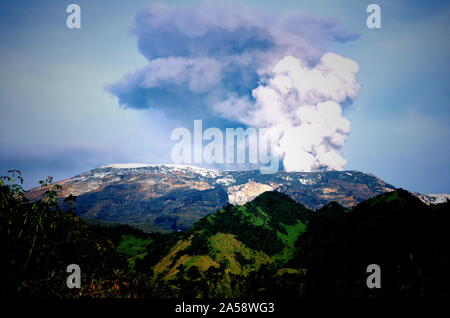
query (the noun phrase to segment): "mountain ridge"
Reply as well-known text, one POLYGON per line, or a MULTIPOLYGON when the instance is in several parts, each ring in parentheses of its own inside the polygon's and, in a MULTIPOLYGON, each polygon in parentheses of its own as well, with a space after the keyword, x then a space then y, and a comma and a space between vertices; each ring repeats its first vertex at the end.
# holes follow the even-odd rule
MULTIPOLYGON (((277 191, 283 193, 312 210, 316 210, 332 201, 336 201, 348 209, 363 201, 382 193, 392 191, 397 188, 385 182, 374 175, 353 170, 342 171, 292 172, 279 171, 273 174, 262 174, 257 170, 217 170, 186 165, 162 164, 109 164, 54 183, 63 186, 59 195, 61 199, 70 195, 77 196, 75 207, 77 215, 94 222, 101 221, 129 224, 148 231, 162 231, 185 230, 206 214, 216 211, 226 204, 244 205, 266 191, 277 191)), ((46 188, 35 188, 27 191, 27 196, 32 199, 41 198, 46 188)))

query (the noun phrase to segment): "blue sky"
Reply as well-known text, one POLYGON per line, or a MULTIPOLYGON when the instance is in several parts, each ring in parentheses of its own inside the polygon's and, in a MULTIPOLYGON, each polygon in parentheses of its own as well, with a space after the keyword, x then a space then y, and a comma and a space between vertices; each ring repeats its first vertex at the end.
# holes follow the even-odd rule
MULTIPOLYGON (((184 117, 175 115, 158 106, 142 109, 120 107, 115 94, 104 88, 109 84, 118 83, 124 75, 146 66, 155 48, 139 46, 133 28, 136 14, 152 1, 13 1, 0 2, 0 63, 1 71, 0 102, 0 170, 21 169, 29 187, 38 180, 50 175, 58 179, 68 177, 104 164, 118 162, 165 162, 169 160, 171 145, 169 137, 173 128, 185 125, 184 117), (70 3, 80 4, 82 12, 82 28, 77 30, 67 29, 65 8, 70 3)), ((326 28, 317 46, 352 59, 359 64, 358 82, 361 86, 360 93, 345 113, 352 126, 352 131, 342 150, 348 162, 345 168, 370 172, 396 186, 423 193, 450 193, 449 143, 450 129, 449 92, 449 48, 450 6, 444 1, 374 1, 382 8, 382 29, 371 30, 366 27, 366 6, 370 3, 363 1, 256 1, 245 1, 247 11, 269 12, 273 17, 298 10, 326 28), (322 39, 340 32, 348 33, 347 41, 326 41, 322 39), (328 29, 329 21, 336 23, 336 28, 328 29), (360 36, 353 39, 351 33, 356 33, 360 36)), ((169 5, 176 8, 188 5, 195 9, 199 4, 195 1, 164 1, 169 5)), ((168 37, 166 45, 171 51, 180 43, 168 37)), ((236 6, 243 1, 226 1, 236 6)), ((213 1, 208 2, 213 7, 220 3, 213 1)), ((198 95, 191 98, 193 105, 198 95)))

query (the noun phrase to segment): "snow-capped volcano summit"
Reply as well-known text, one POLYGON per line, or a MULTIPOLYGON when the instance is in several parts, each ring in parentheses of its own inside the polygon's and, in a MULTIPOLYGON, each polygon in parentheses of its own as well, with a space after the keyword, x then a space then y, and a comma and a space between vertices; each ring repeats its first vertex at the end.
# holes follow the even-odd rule
MULTIPOLYGON (((70 194, 77 196, 76 205, 77 214, 86 218, 123 223, 144 224, 152 229, 183 229, 188 227, 204 215, 214 211, 229 203, 242 205, 265 191, 278 191, 284 193, 311 209, 317 209, 332 201, 338 201, 342 206, 350 207, 378 194, 394 190, 394 186, 388 184, 372 175, 356 171, 292 172, 279 171, 273 174, 261 174, 259 170, 243 171, 217 170, 185 165, 126 163, 104 165, 76 176, 56 182, 62 186, 61 197, 65 197, 70 194)), ((28 192, 29 198, 39 198, 46 189, 35 188, 28 192)))

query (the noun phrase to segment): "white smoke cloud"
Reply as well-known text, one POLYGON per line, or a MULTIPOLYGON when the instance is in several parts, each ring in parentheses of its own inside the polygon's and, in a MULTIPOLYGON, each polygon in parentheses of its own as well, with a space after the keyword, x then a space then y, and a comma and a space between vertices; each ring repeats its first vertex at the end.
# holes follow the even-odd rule
POLYGON ((136 36, 139 50, 148 61, 146 65, 124 76, 118 82, 107 85, 106 89, 118 98, 120 106, 127 108, 160 110, 170 118, 186 125, 192 125, 193 120, 200 119, 222 129, 234 126, 251 126, 264 129, 269 134, 276 137, 276 151, 283 156, 285 170, 310 171, 320 169, 342 169, 345 163, 340 152, 350 131, 350 124, 343 116, 343 106, 356 97, 359 87, 354 79, 359 67, 354 61, 332 53, 326 53, 332 43, 356 40, 360 35, 342 30, 337 21, 327 18, 310 16, 298 11, 288 12, 268 12, 252 8, 204 3, 175 7, 153 3, 137 14, 133 30, 136 36))
POLYGON ((216 103, 212 108, 223 117, 238 121, 251 126, 268 128, 278 137, 277 151, 284 157, 283 162, 286 171, 313 171, 321 169, 342 170, 346 163, 340 152, 350 131, 350 123, 343 115, 343 103, 356 97, 359 90, 359 86, 355 78, 358 71, 358 66, 356 62, 333 53, 325 53, 315 66, 310 67, 300 59, 292 56, 286 56, 270 68, 260 71, 261 84, 252 91, 253 101, 246 97, 231 96, 227 100, 216 103))

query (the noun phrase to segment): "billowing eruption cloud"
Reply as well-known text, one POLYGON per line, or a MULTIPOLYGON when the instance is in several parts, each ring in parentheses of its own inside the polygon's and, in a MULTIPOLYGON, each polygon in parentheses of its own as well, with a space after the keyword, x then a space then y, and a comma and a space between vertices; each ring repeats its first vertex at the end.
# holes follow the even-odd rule
POLYGON ((160 109, 169 116, 178 120, 192 122, 193 118, 208 120, 215 125, 266 127, 277 136, 277 150, 283 157, 283 165, 286 170, 311 171, 322 169, 342 169, 346 161, 341 155, 341 149, 350 130, 350 122, 343 117, 343 108, 355 98, 359 88, 354 78, 359 68, 354 61, 326 51, 333 41, 343 42, 356 39, 358 35, 343 31, 334 20, 308 16, 298 12, 272 14, 248 8, 211 5, 207 4, 174 8, 158 4, 153 4, 137 14, 134 31, 137 37, 139 50, 149 60, 147 65, 125 76, 118 82, 107 86, 107 90, 117 97, 123 107, 160 109))
POLYGON ((341 156, 340 151, 350 130, 350 122, 342 116, 342 108, 340 104, 356 97, 359 87, 354 78, 359 67, 354 61, 332 53, 326 53, 314 67, 309 67, 301 60, 291 56, 286 56, 268 71, 261 73, 263 83, 252 91, 253 102, 246 97, 231 96, 228 100, 217 103, 213 107, 222 116, 240 121, 250 126, 267 127, 273 130, 279 141, 278 151, 285 156, 283 162, 286 170, 291 171, 311 171, 321 169, 329 169, 338 170, 342 169, 346 162, 341 156))

